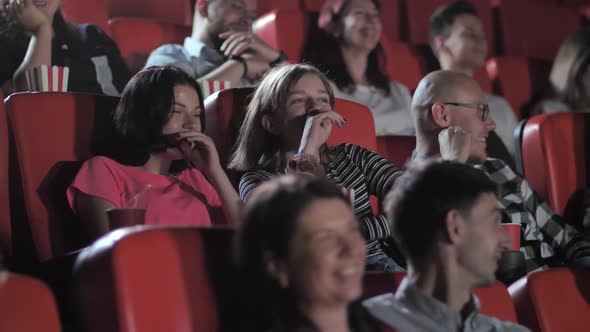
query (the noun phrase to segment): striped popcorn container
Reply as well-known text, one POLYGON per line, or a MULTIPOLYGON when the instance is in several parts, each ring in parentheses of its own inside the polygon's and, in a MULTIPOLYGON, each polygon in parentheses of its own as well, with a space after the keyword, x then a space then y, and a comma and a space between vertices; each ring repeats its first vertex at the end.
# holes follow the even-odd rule
POLYGON ((68 91, 68 86, 69 68, 67 67, 42 65, 31 69, 26 72, 26 82, 29 91, 45 91, 64 92, 68 91))
POLYGON ((221 90, 228 89, 231 87, 231 81, 208 80, 210 81, 205 81, 201 82, 201 87, 203 95, 204 100, 205 99, 212 94, 216 92, 221 90))

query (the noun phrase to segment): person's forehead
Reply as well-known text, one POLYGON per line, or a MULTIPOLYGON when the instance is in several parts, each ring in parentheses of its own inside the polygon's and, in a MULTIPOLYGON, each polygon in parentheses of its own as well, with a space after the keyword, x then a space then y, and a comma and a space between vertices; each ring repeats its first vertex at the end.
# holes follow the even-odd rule
POLYGON ((478 84, 473 80, 461 80, 456 82, 452 90, 453 95, 457 102, 472 103, 485 103, 485 96, 482 91, 478 84))

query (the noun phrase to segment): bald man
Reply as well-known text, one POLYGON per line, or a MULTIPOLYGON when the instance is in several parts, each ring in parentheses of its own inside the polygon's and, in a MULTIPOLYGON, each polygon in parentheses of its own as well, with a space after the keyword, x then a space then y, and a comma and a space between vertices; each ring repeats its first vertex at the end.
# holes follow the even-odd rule
POLYGON ((590 255, 590 242, 550 209, 548 205, 540 198, 527 181, 518 175, 501 160, 487 158, 486 151, 488 134, 495 128, 495 124, 489 115, 489 110, 484 94, 475 80, 469 76, 458 72, 441 70, 430 73, 421 80, 415 92, 412 102, 412 112, 416 128, 417 144, 413 159, 422 159, 436 157, 470 164, 486 173, 499 187, 498 202, 502 209, 503 223, 521 223, 521 249, 526 259, 526 267, 528 272, 573 261, 590 255))
POLYGON ((229 81, 232 87, 252 86, 269 69, 287 60, 285 53, 273 48, 258 38, 251 30, 253 20, 256 16, 255 0, 196 0, 192 35, 185 38, 184 45, 169 44, 161 46, 152 52, 147 60, 146 67, 153 66, 172 65, 184 70, 199 80, 210 80, 229 81))

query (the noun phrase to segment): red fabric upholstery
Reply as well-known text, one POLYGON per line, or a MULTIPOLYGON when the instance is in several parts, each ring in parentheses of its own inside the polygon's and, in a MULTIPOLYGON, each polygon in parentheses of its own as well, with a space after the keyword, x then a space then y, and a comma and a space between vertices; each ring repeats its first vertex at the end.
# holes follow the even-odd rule
POLYGON ((487 287, 474 288, 473 293, 477 296, 480 301, 482 314, 500 319, 501 320, 517 323, 517 319, 516 312, 507 288, 503 283, 497 281, 494 285, 487 287))
POLYGON ((385 54, 387 60, 386 65, 386 71, 390 78, 400 82, 407 86, 411 91, 415 90, 422 77, 426 74, 425 65, 416 49, 404 43, 390 40, 384 36, 382 36, 381 41, 385 54))
POLYGON ((301 60, 301 55, 304 44, 303 44, 309 28, 314 23, 311 16, 315 16, 300 10, 281 10, 268 13, 260 17, 254 24, 254 30, 257 36, 274 48, 285 51, 289 58, 289 62, 298 64, 301 60))
MULTIPOLYGON (((445 4, 450 2, 447 0, 404 0, 407 8, 408 32, 409 32, 408 41, 412 44, 416 45, 420 44, 429 45, 429 36, 428 31, 430 18, 436 9, 445 4)), ((496 54, 495 45, 495 36, 493 26, 492 10, 489 0, 473 0, 468 1, 474 5, 483 24, 488 42, 488 53, 491 55, 496 54)))
POLYGON ((116 104, 119 98, 81 94, 47 92, 49 93, 24 93, 14 94, 7 98, 6 103, 10 125, 14 134, 14 140, 22 181, 23 199, 27 222, 38 257, 42 262, 81 246, 81 235, 76 230, 78 225, 65 199, 65 190, 73 179, 80 165, 80 161, 87 159, 91 154, 91 143, 93 136, 93 126, 98 116, 109 114, 116 104))
POLYGON ((115 332, 136 331, 188 331, 211 332, 218 331, 223 321, 218 321, 220 307, 225 309, 220 293, 229 289, 227 281, 233 273, 224 269, 231 264, 231 254, 233 229, 204 229, 183 227, 175 228, 151 228, 139 226, 135 228, 118 230, 107 235, 81 253, 77 262, 77 298, 83 313, 84 331, 111 331, 115 332))
POLYGON ((521 119, 523 117, 521 113, 523 106, 528 103, 532 95, 532 88, 530 78, 530 69, 528 60, 523 57, 495 57, 487 61, 486 65, 486 69, 489 76, 494 83, 495 89, 498 93, 506 98, 516 115, 517 119, 521 119))
POLYGON ((392 163, 399 168, 405 168, 406 164, 411 158, 412 152, 414 151, 416 144, 416 136, 391 135, 386 136, 377 136, 377 152, 392 163))
POLYGON ((504 54, 514 56, 524 56, 553 61, 562 42, 579 27, 579 18, 575 9, 557 6, 549 3, 532 0, 501 0, 498 7, 499 13, 499 26, 503 39, 504 54))
POLYGON ((586 170, 584 142, 585 138, 585 131, 590 129, 585 128, 585 122, 590 115, 571 112, 560 112, 535 116, 528 120, 523 130, 522 145, 522 156, 525 176, 534 188, 548 203, 557 213, 563 213, 567 202, 571 195, 578 189, 586 187, 586 170))
MULTIPOLYGON (((215 142, 223 165, 227 162, 229 155, 237 137, 247 105, 248 96, 253 93, 254 88, 234 88, 223 90, 213 94, 205 100, 206 118, 206 129, 208 134, 215 142)), ((375 152, 377 148, 374 123, 371 112, 365 106, 346 100, 336 99, 335 111, 347 119, 346 125, 342 128, 334 127, 328 141, 328 145, 336 145, 344 142, 348 142, 360 145, 375 152)))
MULTIPOLYGON (((479 298, 481 306, 481 313, 488 316, 511 322, 516 322, 516 313, 506 286, 498 281, 490 287, 474 288, 473 293, 479 298)), ((367 299, 382 294, 395 292, 406 274, 405 272, 396 272, 392 273, 386 272, 370 272, 365 274, 363 281, 363 293, 362 298, 367 299)))
POLYGON ((4 102, 4 98, 2 93, 0 90, 0 250, 9 256, 12 254, 12 235, 10 215, 9 192, 9 161, 7 116, 5 111, 4 102))
POLYGON ((256 0, 256 8, 259 15, 263 15, 268 13, 274 10, 296 10, 300 9, 299 1, 272 0, 256 0))
POLYGON ((492 93, 493 88, 492 86, 492 82, 489 76, 485 67, 485 66, 480 68, 474 72, 474 78, 478 83, 483 91, 487 93, 492 93))
POLYGON ((122 17, 132 17, 154 19, 166 22, 180 24, 189 26, 192 25, 193 13, 191 6, 191 1, 196 2, 193 0, 189 1, 185 0, 169 0, 165 1, 157 0, 103 0, 107 5, 110 13, 109 18, 122 17))
POLYGON ((80 24, 87 23, 97 25, 108 34, 110 34, 110 30, 108 25, 108 21, 110 16, 108 5, 105 0, 86 0, 82 1, 78 0, 62 0, 61 5, 61 9, 65 19, 71 22, 80 24))
POLYGON ((516 308, 519 323, 524 325, 535 331, 566 331, 570 332, 587 331, 590 324, 590 272, 583 270, 575 270, 563 268, 555 268, 530 274, 511 285, 509 291, 516 308))
POLYGON ((51 292, 42 282, 27 276, 14 274, 6 272, 0 272, 0 331, 36 332, 40 331, 49 332, 57 332, 61 331, 61 326, 59 321, 57 307, 53 296, 51 292))
POLYGON ((144 65, 151 51, 160 46, 169 43, 182 44, 185 37, 191 35, 191 28, 187 26, 170 23, 165 23, 150 19, 132 18, 116 18, 109 21, 109 25, 112 33, 112 37, 119 47, 122 56, 133 73, 139 71, 144 65))

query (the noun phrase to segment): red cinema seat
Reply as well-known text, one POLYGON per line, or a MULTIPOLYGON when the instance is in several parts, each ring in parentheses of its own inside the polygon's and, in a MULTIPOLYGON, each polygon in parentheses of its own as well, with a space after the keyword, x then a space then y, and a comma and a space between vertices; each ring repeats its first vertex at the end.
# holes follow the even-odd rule
POLYGON ((132 17, 153 19, 176 24, 191 26, 193 17, 193 10, 191 5, 191 1, 183 0, 169 0, 165 1, 159 0, 102 0, 108 5, 109 11, 109 18, 122 17, 132 17))
MULTIPOLYGON (((407 39, 409 43, 416 45, 429 45, 429 26, 430 18, 437 8, 451 1, 446 0, 404 0, 407 11, 405 17, 407 17, 408 31, 409 35, 407 39)), ((488 42, 488 54, 492 55, 496 54, 495 43, 495 37, 493 23, 492 10, 490 0, 469 0, 474 5, 483 24, 488 42)))
POLYGON ((80 248, 85 243, 77 221, 67 203, 65 191, 77 172, 82 161, 90 157, 93 144, 100 141, 97 136, 103 135, 108 136, 108 127, 99 128, 94 125, 106 125, 110 118, 110 113, 118 103, 118 98, 85 94, 47 92, 43 93, 20 93, 9 96, 6 101, 8 116, 21 175, 22 197, 26 217, 24 221, 30 230, 37 257, 41 262, 60 256, 68 251, 80 248))
POLYGON ((98 26, 108 34, 110 34, 108 23, 110 16, 108 4, 105 0, 86 0, 82 1, 78 0, 61 0, 61 10, 65 19, 71 22, 79 24, 93 24, 98 26))
POLYGON ((522 109, 529 101, 533 95, 531 81, 531 76, 529 62, 525 57, 511 57, 495 57, 488 60, 485 65, 487 72, 495 87, 496 92, 506 98, 516 115, 517 119, 523 119, 522 109))
POLYGON ((4 98, 2 93, 0 90, 0 251, 9 256, 12 254, 12 232, 10 215, 9 178, 9 150, 7 119, 4 103, 4 98))
POLYGON ((561 112, 534 116, 527 121, 523 129, 521 146, 522 150, 522 161, 524 169, 524 174, 535 190, 540 194, 557 213, 562 214, 571 195, 578 189, 587 188, 586 167, 585 157, 586 151, 585 145, 586 133, 590 128, 590 114, 567 112, 561 112))
MULTIPOLYGON (((516 322, 516 315, 514 306, 511 301, 511 298, 505 285, 498 281, 493 285, 489 287, 474 288, 473 293, 478 297, 481 307, 481 313, 488 316, 497 318, 505 321, 516 322)), ((363 281, 363 293, 362 298, 365 299, 387 293, 394 293, 397 289, 406 275, 405 272, 370 272, 365 274, 363 281)))
MULTIPOLYGON (((250 95, 254 92, 254 88, 234 88, 223 90, 213 94, 205 100, 206 120, 206 130, 209 136, 215 141, 222 163, 227 163, 232 148, 237 138, 250 95)), ((334 127, 328 141, 328 145, 335 145, 346 142, 354 143, 373 151, 377 150, 374 121, 370 110, 364 106, 344 99, 336 99, 335 111, 348 120, 343 128, 334 127)))
POLYGON ((272 0, 256 0, 256 9, 259 14, 263 15, 275 10, 296 10, 300 9, 299 1, 272 0))
POLYGON ((0 272, 0 331, 36 332, 40 331, 49 332, 61 332, 61 325, 58 316, 57 307, 53 295, 48 287, 40 281, 27 276, 14 274, 6 272, 0 272))
POLYGON ((560 7, 549 3, 532 0, 501 0, 498 5, 499 21, 499 28, 502 34, 504 54, 511 56, 522 56, 553 61, 562 42, 580 26, 580 18, 575 8, 560 7))
POLYGON ((413 92, 422 78, 426 73, 426 67, 417 50, 413 47, 402 42, 392 41, 382 35, 381 41, 386 57, 386 71, 390 78, 390 79, 398 81, 406 86, 413 92))
POLYGON ((553 268, 548 270, 532 273, 522 278, 510 286, 509 291, 515 306, 519 323, 524 325, 535 331, 545 331, 549 332, 558 331, 578 332, 587 331, 590 324, 590 272, 585 270, 578 270, 563 268, 553 268))
POLYGON ((406 168, 406 163, 410 161, 413 152, 416 146, 416 136, 394 135, 388 135, 386 136, 377 136, 377 152, 396 166, 403 169, 406 168))
POLYGON ((112 37, 119 47, 122 56, 133 73, 137 72, 144 66, 149 55, 156 48, 164 44, 183 44, 184 38, 191 35, 191 27, 172 23, 162 22, 150 19, 134 18, 116 18, 109 21, 109 25, 112 33, 112 37))
POLYGON ((315 24, 314 20, 317 20, 317 15, 311 15, 310 13, 299 10, 281 10, 268 13, 258 18, 254 23, 254 30, 257 36, 274 48, 282 50, 287 54, 291 63, 299 63, 301 60, 301 54, 304 46, 304 42, 311 24, 315 24))
POLYGON ((231 265, 232 240, 234 231, 230 229, 177 227, 173 228, 149 227, 138 226, 109 233, 80 254, 75 267, 76 283, 75 296, 82 313, 83 330, 88 332, 119 331, 175 331, 214 332, 219 331, 222 324, 219 308, 227 308, 221 295, 224 291, 230 293, 231 265))

